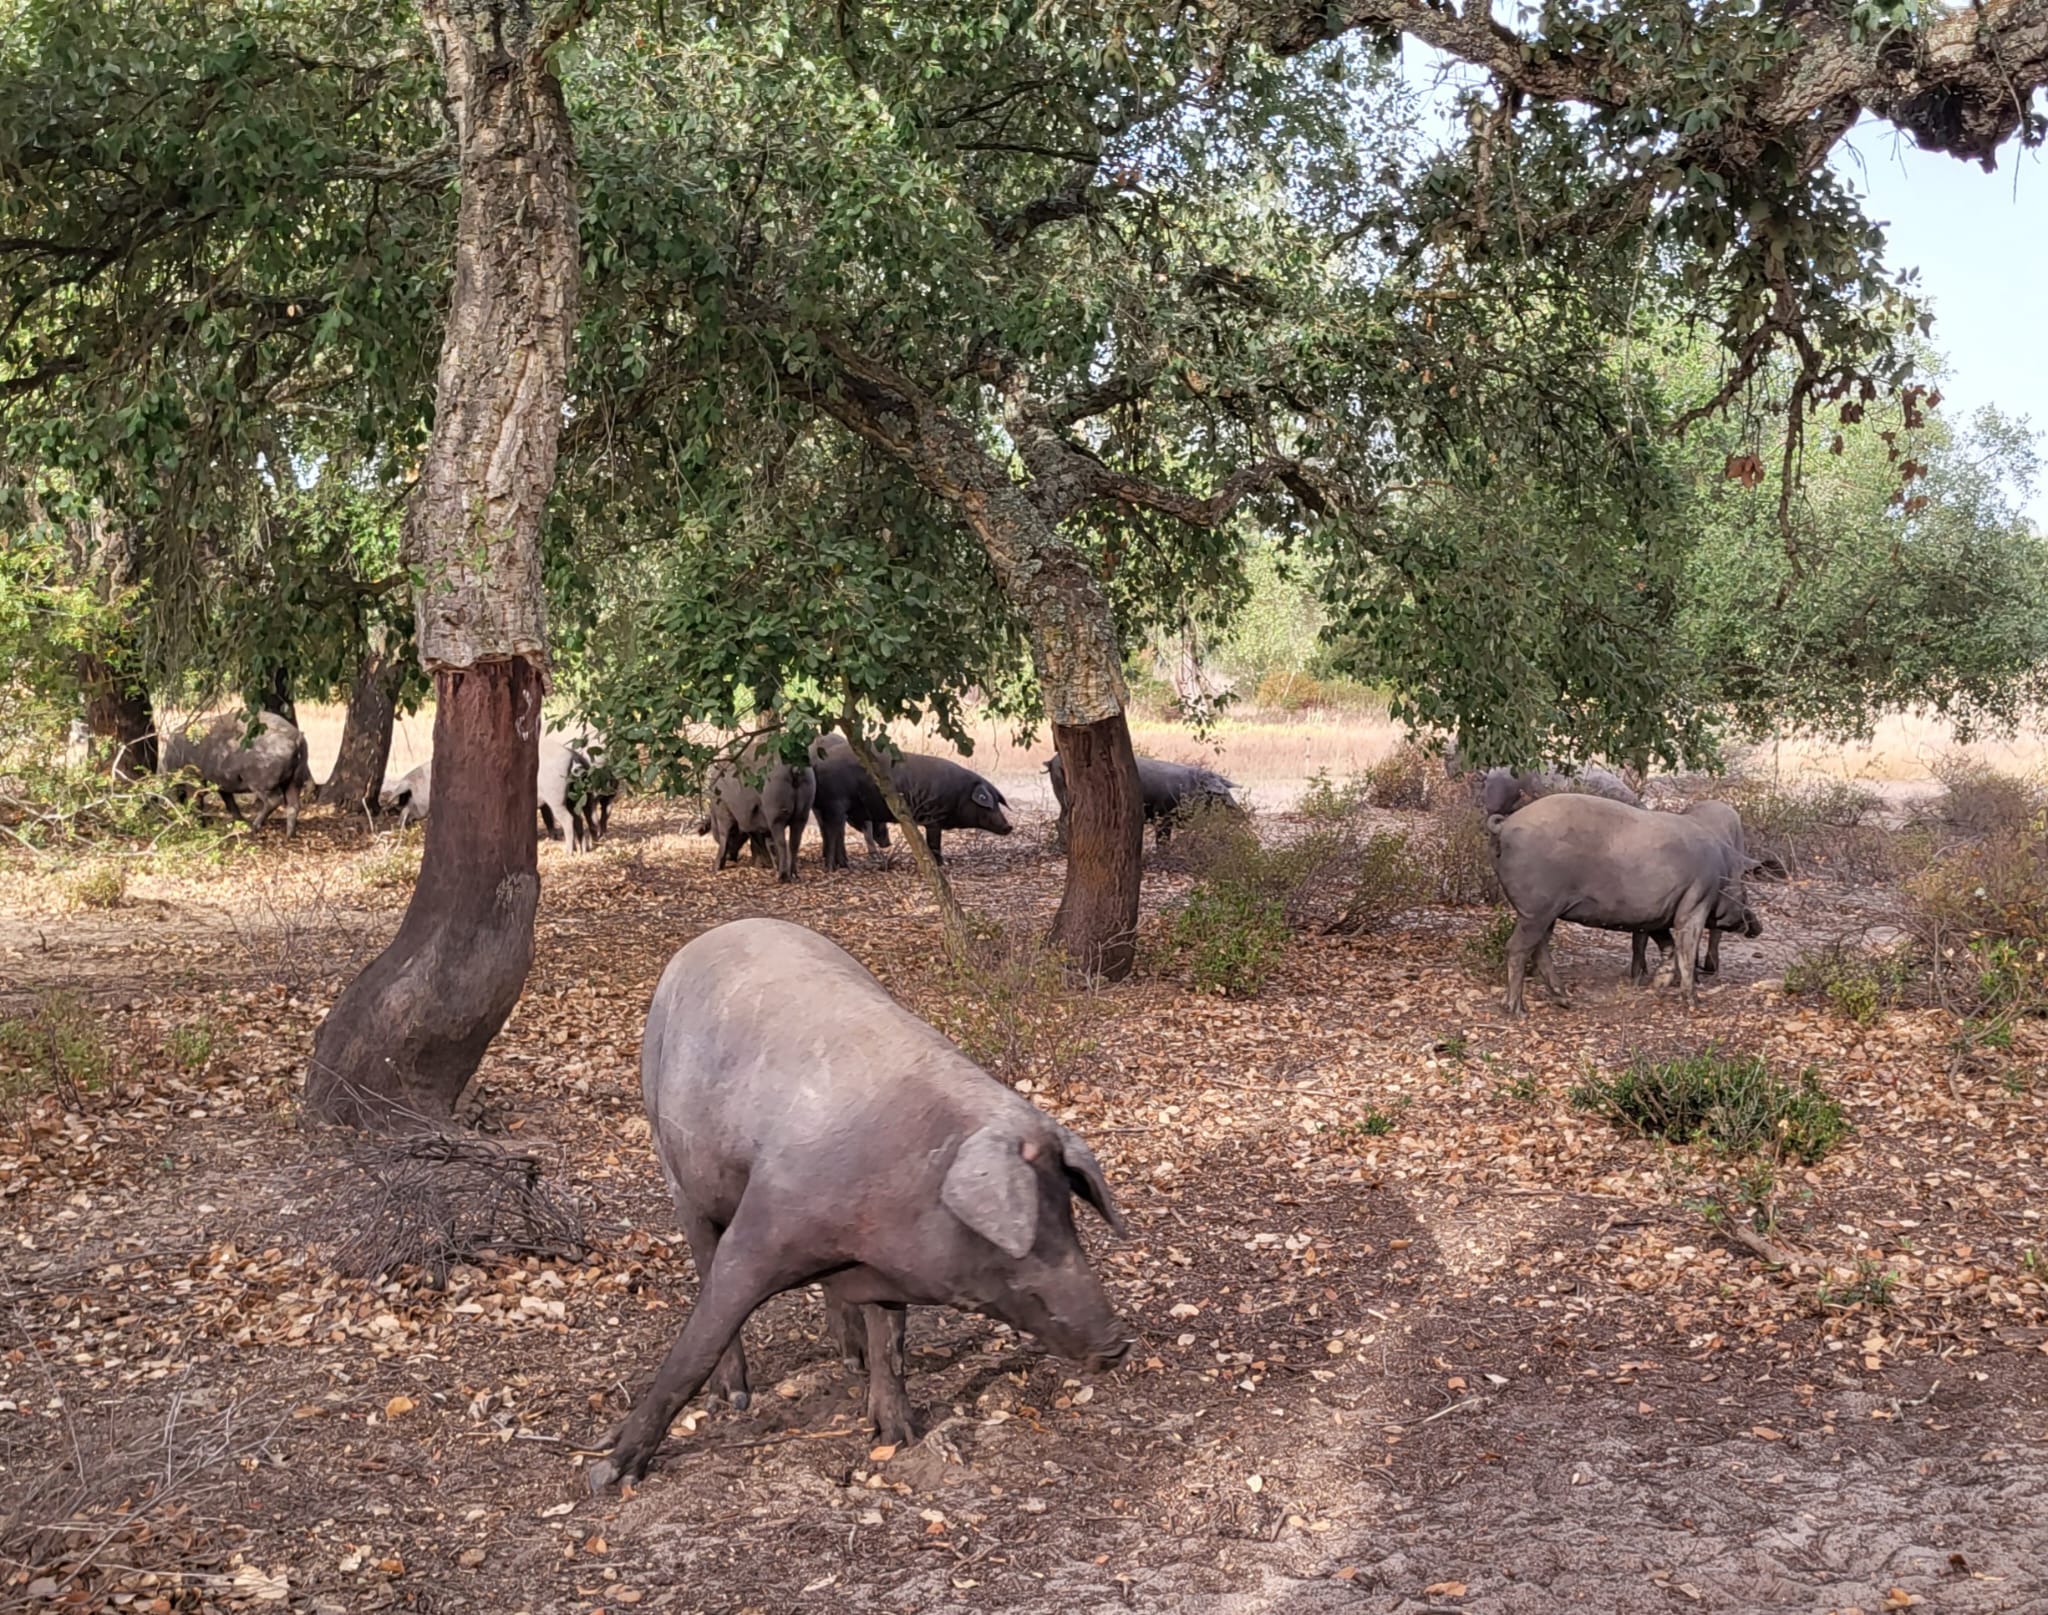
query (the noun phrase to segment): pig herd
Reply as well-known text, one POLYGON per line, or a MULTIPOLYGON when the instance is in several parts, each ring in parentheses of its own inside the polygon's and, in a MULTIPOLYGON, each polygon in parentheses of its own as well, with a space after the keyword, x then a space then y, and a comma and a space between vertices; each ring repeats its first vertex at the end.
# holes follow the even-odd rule
MULTIPOLYGON (((642 1094, 654 1152, 701 1280, 696 1303, 655 1375, 588 1474, 594 1491, 643 1477, 682 1406, 706 1389, 743 1409, 752 1393, 741 1333, 747 1317, 775 1294, 818 1284, 847 1370, 865 1377, 867 1418, 884 1443, 912 1441, 917 1433, 904 1377, 907 1307, 942 1304, 991 1316, 1094 1371, 1114 1366, 1131 1348, 1075 1230, 1076 1198, 1120 1234, 1125 1223, 1096 1157, 1077 1135, 983 1071, 944 1036, 906 1010, 849 953, 806 928, 774 919, 746 919, 708 929, 673 955, 654 990, 641 1049, 642 1094)), ((1647 979, 1647 945, 1655 941, 1688 997, 1697 973, 1718 969, 1720 933, 1760 934, 1744 881, 1783 867, 1750 857, 1737 812, 1711 800, 1675 813, 1647 810, 1619 777, 1592 769, 1574 779, 1496 769, 1474 778, 1499 880, 1517 918, 1507 947, 1507 1011, 1519 1016, 1530 970, 1565 1003, 1550 947, 1559 920, 1632 934, 1631 981, 1647 979)), ((746 850, 792 880, 806 822, 817 816, 827 869, 847 868, 846 830, 858 830, 871 853, 888 846, 894 794, 940 857, 945 831, 1011 832, 1004 794, 980 774, 946 759, 907 755, 891 764, 887 793, 840 736, 825 736, 796 767, 757 744, 712 769, 699 833, 713 836, 720 870, 746 850)), ((165 741, 163 769, 196 773, 239 818, 238 796, 254 800, 257 828, 282 804, 289 835, 308 781, 304 736, 281 716, 263 712, 253 728, 234 714, 165 741)), ((541 743, 538 802, 547 833, 581 850, 603 834, 612 797, 601 744, 548 736, 541 743)), ((1179 813, 1203 801, 1232 802, 1233 783, 1206 769, 1139 758, 1144 813, 1165 842, 1179 813)), ((431 766, 422 764, 388 786, 383 800, 405 821, 431 812, 431 766)), ((1048 766, 1065 833, 1071 804, 1058 758, 1048 766)))

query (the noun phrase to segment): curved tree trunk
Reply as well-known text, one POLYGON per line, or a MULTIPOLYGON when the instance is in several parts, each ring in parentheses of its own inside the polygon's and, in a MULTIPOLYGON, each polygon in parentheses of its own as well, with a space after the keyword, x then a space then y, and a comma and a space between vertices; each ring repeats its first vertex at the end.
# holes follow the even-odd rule
POLYGON ((1124 708, 1127 696, 1112 605, 1082 553, 1059 533, 1058 511, 1072 509, 1084 488, 1083 476, 1048 455, 1028 486, 1019 485, 965 424, 923 397, 905 379, 841 349, 837 384, 824 391, 792 378, 826 412, 901 461, 924 487, 953 503, 988 555, 1006 595, 1025 620, 1036 672, 1067 772, 1073 811, 1065 889, 1050 938, 1090 974, 1120 981, 1134 968, 1143 836, 1142 802, 1124 708))
POLYGON ((395 720, 395 695, 398 683, 398 669, 380 642, 366 649, 351 687, 338 754, 328 779, 320 788, 320 798, 347 813, 364 812, 374 816, 388 765, 395 720))
POLYGON ((436 685, 434 800, 420 879, 397 937, 336 1002, 316 1037, 306 1086, 309 1116, 359 1125, 420 1125, 447 1117, 518 998, 529 966, 539 889, 534 824, 546 653, 539 537, 554 473, 579 285, 572 130, 547 54, 584 11, 574 0, 546 23, 504 0, 419 0, 444 73, 449 112, 459 140, 461 193, 448 324, 438 373, 434 431, 405 515, 404 558, 420 579, 416 618, 422 658, 436 685))

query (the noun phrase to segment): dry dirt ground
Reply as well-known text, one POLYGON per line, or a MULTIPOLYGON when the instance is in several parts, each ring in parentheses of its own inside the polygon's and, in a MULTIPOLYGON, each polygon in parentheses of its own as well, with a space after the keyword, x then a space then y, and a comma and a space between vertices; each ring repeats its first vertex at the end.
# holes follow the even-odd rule
MULTIPOLYGON (((376 1281, 338 1277, 336 1262, 414 1205, 353 1151, 300 1130, 293 1102, 312 1028, 339 985, 390 935, 407 897, 385 838, 315 815, 289 850, 272 832, 209 874, 138 879, 113 913, 65 914, 30 870, 0 874, 0 1017, 72 990, 114 1039, 116 1069, 74 1109, 31 1105, 25 1132, 0 1135, 0 1542, 33 1562, 0 1564, 0 1609, 557 1611, 1256 1612, 2025 1611, 2048 1608, 2048 1309, 2043 1286, 2044 1093, 2036 1032, 2000 1060, 1955 1066, 1941 1016, 1902 1010, 1863 1030, 1777 988, 1797 942, 1837 930, 1869 898, 1820 884, 1761 891, 1769 937, 1726 946, 1726 974, 1695 1010, 1623 983, 1624 946, 1578 935, 1560 943, 1576 1004, 1504 1023, 1498 981, 1466 957, 1484 913, 1432 911, 1381 937, 1299 939, 1257 1001, 1197 996, 1160 945, 1184 873, 1154 861, 1141 979, 1100 995, 1052 996, 942 968, 931 907, 907 866, 828 876, 809 858, 792 888, 749 866, 718 875, 674 807, 625 803, 595 856, 543 847, 543 921, 529 990, 483 1067, 485 1137, 532 1156, 588 1254, 480 1255, 434 1288, 413 1270, 376 1281), (874 1452, 811 1295, 781 1297, 749 1327, 756 1403, 685 1419, 637 1493, 592 1501, 579 1467, 673 1338, 696 1284, 649 1155, 635 1067, 641 1015, 665 958, 705 926, 752 913, 798 919, 842 941, 910 1005, 977 1047, 1094 1142, 1121 1194, 1133 1237, 1084 1236, 1141 1346, 1122 1370, 1093 1384, 987 1320, 931 1310, 914 1315, 912 1393, 932 1434, 903 1452, 874 1452), (1619 1133, 1566 1098, 1587 1071, 1712 1041, 1815 1069, 1856 1125, 1848 1145, 1783 1183, 1785 1272, 1719 1234, 1702 1209, 1732 1168, 1619 1133)), ((967 907, 1029 931, 1054 907, 1062 868, 1035 813, 1012 838, 953 837, 952 872, 967 907)))

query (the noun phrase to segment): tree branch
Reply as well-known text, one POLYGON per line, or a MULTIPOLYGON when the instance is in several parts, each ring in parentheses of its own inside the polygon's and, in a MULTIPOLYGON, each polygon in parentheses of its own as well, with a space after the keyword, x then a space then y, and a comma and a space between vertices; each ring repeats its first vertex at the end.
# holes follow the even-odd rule
MULTIPOLYGON (((1968 9, 1934 13, 1919 28, 1860 36, 1849 11, 1796 10, 1797 44, 1776 52, 1778 64, 1750 84, 1732 83, 1733 110, 1714 130, 1681 143, 1675 156, 1723 172, 1751 166, 1784 149, 1811 169, 1865 109, 1912 135, 1922 148, 1994 166, 1996 150, 2016 132, 2029 145, 2041 144, 2048 127, 2031 103, 2048 81, 2048 0, 1976 0, 1968 9)), ((1637 50, 1625 61, 1601 37, 1636 39, 1624 17, 1584 15, 1569 42, 1516 33, 1472 0, 1460 11, 1438 0, 1224 0, 1229 31, 1290 55, 1352 31, 1406 35, 1490 74, 1502 86, 1537 99, 1609 110, 1648 109, 1670 99, 1671 83, 1644 68, 1637 50)))

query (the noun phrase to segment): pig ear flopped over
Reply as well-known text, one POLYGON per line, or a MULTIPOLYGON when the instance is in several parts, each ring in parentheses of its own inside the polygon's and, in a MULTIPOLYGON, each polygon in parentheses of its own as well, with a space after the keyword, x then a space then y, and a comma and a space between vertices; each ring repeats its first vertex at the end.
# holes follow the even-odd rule
POLYGON ((1062 1128, 1060 1132, 1063 1163, 1074 1191, 1094 1207, 1109 1227, 1119 1236, 1127 1236, 1128 1228, 1116 1206, 1098 1162, 1087 1144, 1075 1134, 1062 1128))
POLYGON ((1027 1256, 1035 1241, 1039 1197, 1036 1173, 1021 1153, 1018 1139, 986 1126, 964 1139, 944 1180, 940 1198, 948 1211, 1015 1260, 1027 1256))

